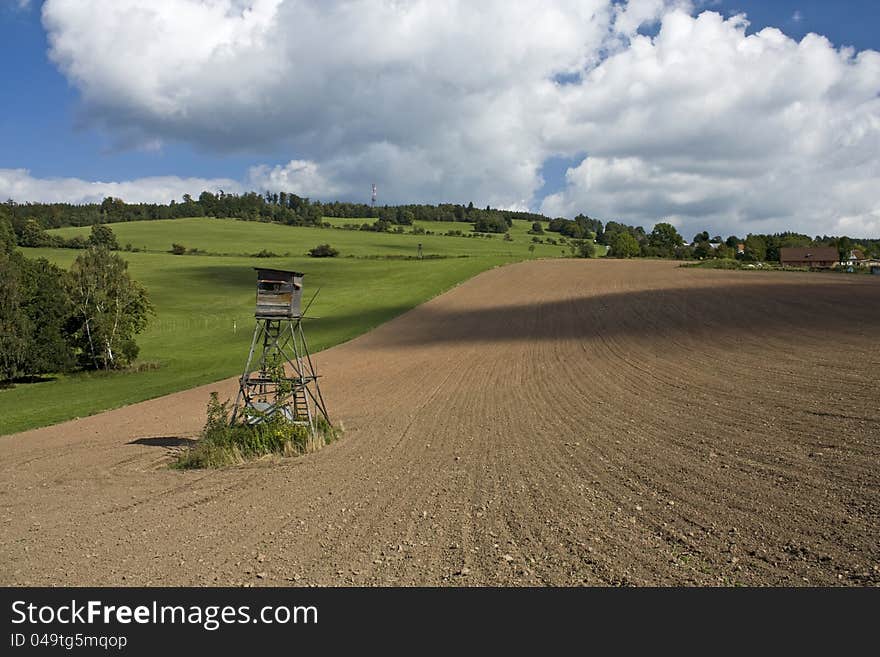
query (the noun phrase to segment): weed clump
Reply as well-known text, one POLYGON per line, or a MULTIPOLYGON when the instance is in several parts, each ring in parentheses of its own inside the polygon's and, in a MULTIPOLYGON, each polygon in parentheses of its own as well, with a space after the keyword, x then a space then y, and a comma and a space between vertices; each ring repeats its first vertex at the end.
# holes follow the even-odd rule
POLYGON ((315 451, 337 439, 340 431, 330 426, 322 416, 317 419, 314 435, 308 426, 292 422, 280 413, 260 418, 246 417, 246 422, 231 424, 229 419, 230 407, 229 400, 220 403, 217 392, 212 392, 207 407, 207 420, 199 440, 190 448, 179 455, 172 467, 180 469, 215 468, 238 464, 267 455, 297 456, 315 451), (259 419, 253 423, 247 422, 259 419))

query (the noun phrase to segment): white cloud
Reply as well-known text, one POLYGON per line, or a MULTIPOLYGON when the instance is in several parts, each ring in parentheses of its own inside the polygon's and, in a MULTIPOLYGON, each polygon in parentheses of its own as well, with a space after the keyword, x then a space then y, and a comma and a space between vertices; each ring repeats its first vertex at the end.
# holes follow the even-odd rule
POLYGON ((264 164, 250 168, 249 177, 252 187, 258 190, 268 190, 291 191, 302 196, 311 196, 326 200, 343 192, 342 188, 328 181, 318 169, 318 165, 314 162, 303 160, 293 160, 285 165, 272 167, 264 164))
POLYGON ((630 48, 607 59, 590 73, 583 85, 565 87, 563 98, 565 123, 558 128, 558 148, 578 143, 590 156, 568 172, 566 189, 543 200, 543 210, 553 214, 569 214, 578 211, 648 223, 669 216, 691 231, 707 226, 738 232, 796 229, 812 234, 845 230, 863 235, 878 235, 880 160, 880 53, 837 50, 823 37, 808 34, 799 44, 773 28, 746 37, 746 22, 741 16, 725 20, 718 14, 704 13, 697 18, 675 11, 664 18, 662 29, 655 39, 637 37, 630 48))
POLYGON ((10 198, 18 202, 60 202, 83 203, 99 202, 108 197, 121 198, 128 202, 168 202, 173 199, 178 201, 185 193, 196 197, 203 191, 216 191, 221 189, 231 193, 240 193, 242 189, 241 183, 228 179, 183 178, 174 176, 147 177, 128 181, 114 182, 88 181, 76 178, 34 178, 27 169, 0 169, 0 199, 10 198))
MULTIPOLYGON (((258 151, 269 157, 316 162, 332 179, 333 188, 364 190, 372 182, 381 183, 385 201, 462 199, 507 204, 530 198, 541 185, 540 166, 547 155, 541 135, 544 126, 533 119, 553 105, 554 75, 579 72, 596 62, 600 48, 607 42, 616 10, 608 0, 457 1, 411 0, 393 2, 301 0, 262 0, 251 2, 176 0, 149 3, 142 0, 47 0, 42 11, 53 61, 81 93, 87 115, 128 145, 156 139, 184 141, 212 151, 258 151)), ((628 18, 628 30, 638 21, 628 18)))
POLYGON ((258 187, 292 185, 290 191, 314 198, 368 199, 370 182, 380 185, 380 202, 471 201, 509 207, 540 204, 541 166, 548 157, 589 155, 568 173, 566 189, 542 202, 546 213, 590 215, 649 223, 670 215, 687 230, 711 223, 714 233, 794 228, 815 234, 840 228, 876 234, 880 172, 880 53, 837 50, 824 38, 811 34, 798 43, 773 28, 746 37, 746 19, 705 12, 696 17, 687 0, 582 0, 530 1, 398 0, 393 2, 293 0, 47 0, 42 7, 52 59, 81 94, 86 114, 126 145, 181 141, 207 151, 246 151, 287 165, 253 167, 245 181, 258 187), (639 36, 640 25, 661 21, 657 37, 639 36))

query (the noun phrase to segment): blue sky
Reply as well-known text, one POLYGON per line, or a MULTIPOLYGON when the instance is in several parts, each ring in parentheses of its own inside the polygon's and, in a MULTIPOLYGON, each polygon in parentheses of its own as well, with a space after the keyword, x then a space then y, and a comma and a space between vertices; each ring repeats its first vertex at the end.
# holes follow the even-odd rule
POLYGON ((38 177, 75 177, 91 180, 113 180, 162 175, 238 178, 254 160, 253 156, 221 157, 199 153, 185 144, 166 144, 160 152, 120 149, 97 128, 90 126, 81 106, 77 92, 49 60, 47 38, 40 19, 39 3, 20 9, 16 0, 0 0, 5 6, 0 12, 0 75, 5 82, 3 107, 0 111, 0 168, 25 168, 38 177))
MULTIPOLYGON (((207 140, 182 141, 173 134, 163 133, 160 148, 122 147, 117 133, 103 129, 81 98, 81 89, 70 82, 48 58, 47 34, 40 19, 40 2, 21 3, 17 0, 0 0, 0 75, 3 81, 3 101, 0 113, 0 169, 27 169, 33 178, 76 178, 88 181, 120 181, 155 176, 230 178, 248 186, 248 169, 261 166, 283 178, 290 172, 283 167, 292 160, 312 163, 317 148, 306 138, 283 145, 265 143, 249 148, 217 149, 207 140)), ((772 25, 797 40, 812 31, 826 36, 836 46, 853 46, 857 51, 869 49, 880 50, 880 3, 876 0, 854 0, 847 2, 772 0, 703 0, 698 6, 727 15, 746 13, 751 23, 748 34, 772 25)), ((546 196, 563 193, 567 185, 566 170, 577 167, 590 152, 590 148, 563 148, 570 152, 542 154, 539 172, 545 183, 531 190, 531 199, 522 199, 534 209, 540 209, 546 196)), ((448 200, 482 204, 492 198, 491 185, 474 185, 472 190, 465 186, 451 187, 448 193, 458 195, 448 200)), ((339 198, 353 195, 344 185, 335 185, 321 173, 330 169, 319 160, 311 178, 324 182, 313 196, 328 197, 337 189, 339 198)), ((419 198, 421 186, 398 190, 394 200, 417 202, 430 199, 419 198)), ((337 157, 334 165, 337 171, 354 165, 337 157)), ((381 182, 380 191, 388 189, 389 183, 381 182)))

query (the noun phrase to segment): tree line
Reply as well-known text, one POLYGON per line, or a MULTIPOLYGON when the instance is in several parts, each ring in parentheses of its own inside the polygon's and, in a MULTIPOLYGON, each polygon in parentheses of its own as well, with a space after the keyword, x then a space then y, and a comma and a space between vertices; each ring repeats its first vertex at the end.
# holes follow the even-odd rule
POLYGON ((810 236, 790 232, 723 237, 703 231, 687 243, 670 222, 658 222, 649 233, 644 228, 615 221, 602 221, 580 213, 573 219, 547 217, 538 213, 475 207, 473 203, 412 204, 374 207, 363 203, 315 201, 287 192, 235 194, 203 191, 196 200, 185 194, 180 202, 173 200, 167 204, 147 203, 129 203, 110 197, 93 204, 39 203, 18 204, 9 200, 5 205, 18 245, 33 247, 88 248, 88 239, 77 237, 67 239, 45 232, 50 228, 202 216, 230 218, 304 226, 322 225, 324 217, 374 219, 369 229, 383 231, 411 225, 416 221, 437 221, 470 223, 475 231, 489 233, 507 233, 514 220, 529 221, 541 228, 542 223, 548 223, 548 230, 575 240, 592 240, 609 248, 609 255, 622 258, 651 257, 687 259, 734 258, 750 261, 778 261, 780 248, 791 246, 833 246, 842 253, 859 248, 867 257, 880 257, 880 240, 842 236, 810 236))
POLYGON ((744 237, 733 235, 723 238, 719 235, 711 236, 707 230, 697 233, 690 242, 686 241, 672 224, 665 222, 658 222, 649 233, 642 227, 611 221, 604 223, 581 214, 572 220, 561 218, 554 219, 549 222, 548 230, 576 239, 593 238, 598 243, 609 247, 609 255, 617 258, 651 257, 683 259, 738 259, 748 262, 779 261, 780 249, 787 247, 815 247, 824 246, 836 248, 843 262, 853 250, 860 250, 866 257, 880 258, 880 239, 841 237, 824 235, 812 237, 794 232, 785 232, 769 234, 749 234, 744 237))
POLYGON ((129 275, 126 262, 110 250, 105 242, 112 233, 105 225, 94 226, 88 246, 67 271, 42 258, 29 260, 17 249, 15 235, 6 208, 0 208, 0 382, 59 372, 78 370, 108 370, 128 366, 139 354, 135 336, 144 330, 152 308, 146 290, 129 275))
POLYGON ((360 203, 311 201, 295 194, 282 192, 261 194, 250 192, 240 195, 221 192, 213 193, 204 190, 196 200, 186 193, 180 202, 172 199, 168 204, 150 203, 129 203, 117 198, 107 197, 100 203, 77 204, 63 203, 16 203, 10 199, 5 204, 14 229, 19 238, 27 237, 29 221, 33 221, 31 228, 49 229, 72 226, 88 226, 96 224, 183 218, 201 216, 272 222, 293 225, 316 225, 322 223, 323 217, 354 218, 371 218, 397 225, 410 225, 416 221, 482 222, 503 232, 501 221, 509 227, 513 219, 546 221, 547 217, 535 213, 494 209, 488 206, 484 209, 475 208, 473 204, 421 204, 372 206, 360 203))

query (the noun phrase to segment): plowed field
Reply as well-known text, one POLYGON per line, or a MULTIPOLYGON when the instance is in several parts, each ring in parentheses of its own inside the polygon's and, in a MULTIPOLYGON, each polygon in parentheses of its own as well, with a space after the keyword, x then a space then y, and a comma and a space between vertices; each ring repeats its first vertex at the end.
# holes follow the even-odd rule
POLYGON ((880 281, 878 277, 691 270, 665 262, 540 261, 495 268, 368 334, 316 356, 330 413, 347 428, 342 440, 315 454, 295 459, 269 459, 220 471, 177 472, 166 467, 175 449, 198 434, 210 390, 233 395, 235 381, 226 381, 71 422, 0 439, 0 584, 63 585, 724 585, 876 585, 880 580, 880 281))

